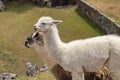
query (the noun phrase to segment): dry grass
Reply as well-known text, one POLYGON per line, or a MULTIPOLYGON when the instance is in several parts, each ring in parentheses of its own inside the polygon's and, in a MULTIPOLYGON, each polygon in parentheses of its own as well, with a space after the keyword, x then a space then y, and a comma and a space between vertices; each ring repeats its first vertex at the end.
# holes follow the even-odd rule
POLYGON ((44 72, 43 72, 39 74, 32 77, 27 76, 23 75, 22 76, 18 76, 15 80, 55 80, 54 76, 48 71, 44 72))
POLYGON ((96 7, 100 10, 108 15, 114 19, 119 23, 120 23, 120 0, 87 0, 88 2, 96 7))

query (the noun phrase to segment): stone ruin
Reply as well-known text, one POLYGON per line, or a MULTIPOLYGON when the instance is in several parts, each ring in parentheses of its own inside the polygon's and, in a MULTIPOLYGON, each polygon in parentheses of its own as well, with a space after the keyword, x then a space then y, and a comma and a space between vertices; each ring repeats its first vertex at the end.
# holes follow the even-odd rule
POLYGON ((0 0, 0 11, 4 11, 5 7, 5 6, 2 0, 0 0))
POLYGON ((117 22, 110 17, 105 14, 97 9, 97 8, 90 4, 88 4, 90 3, 84 0, 78 0, 77 3, 78 4, 77 11, 81 14, 87 18, 99 28, 105 32, 105 33, 110 34, 115 34, 120 35, 120 24, 116 23, 117 22))
POLYGON ((28 62, 26 65, 27 65, 26 75, 28 76, 32 76, 36 75, 39 71, 39 69, 35 63, 28 62))
POLYGON ((17 74, 9 73, 2 73, 4 74, 0 74, 0 80, 10 80, 15 79, 18 75, 17 74))
POLYGON ((25 65, 27 65, 26 74, 28 76, 33 76, 37 74, 38 73, 40 72, 38 71, 43 72, 44 72, 48 70, 49 69, 46 63, 45 65, 44 65, 39 69, 35 63, 29 62, 25 65))
POLYGON ((76 0, 33 0, 31 1, 40 6, 46 6, 51 7, 62 6, 71 5, 75 5, 76 4, 76 0))
POLYGON ((76 3, 76 0, 51 0, 52 4, 52 7, 59 6, 60 6, 73 5, 77 4, 76 3))
POLYGON ((0 2, 4 3, 3 2, 6 3, 7 2, 14 1, 18 1, 20 3, 32 2, 40 6, 45 6, 52 7, 61 6, 74 5, 76 4, 76 0, 0 0, 0 2))
POLYGON ((5 9, 5 5, 3 4, 11 1, 19 1, 17 2, 21 3, 31 2, 39 6, 43 6, 52 7, 61 6, 74 5, 76 4, 76 0, 0 0, 0 11, 4 11, 5 9))

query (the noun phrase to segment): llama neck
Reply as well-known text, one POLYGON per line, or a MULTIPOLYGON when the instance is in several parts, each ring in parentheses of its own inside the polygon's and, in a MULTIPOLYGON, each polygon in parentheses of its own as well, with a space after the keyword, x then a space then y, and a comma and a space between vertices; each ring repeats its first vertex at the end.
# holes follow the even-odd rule
POLYGON ((46 48, 48 52, 48 54, 49 52, 51 56, 59 63, 61 62, 61 59, 63 54, 62 53, 62 49, 60 49, 64 47, 62 45, 63 43, 60 38, 58 32, 57 27, 55 25, 51 27, 50 28, 47 32, 43 34, 44 39, 46 48))
POLYGON ((47 53, 45 48, 46 47, 37 45, 33 48, 35 48, 37 52, 37 54, 38 52, 41 57, 45 65, 46 63, 47 65, 51 70, 56 64, 56 61, 48 54, 47 53))

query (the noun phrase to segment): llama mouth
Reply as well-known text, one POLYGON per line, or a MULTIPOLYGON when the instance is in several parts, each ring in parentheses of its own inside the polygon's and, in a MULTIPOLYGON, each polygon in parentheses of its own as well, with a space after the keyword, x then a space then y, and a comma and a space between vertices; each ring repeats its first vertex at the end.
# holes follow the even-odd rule
POLYGON ((30 48, 28 41, 25 41, 25 45, 24 43, 25 47, 30 48))

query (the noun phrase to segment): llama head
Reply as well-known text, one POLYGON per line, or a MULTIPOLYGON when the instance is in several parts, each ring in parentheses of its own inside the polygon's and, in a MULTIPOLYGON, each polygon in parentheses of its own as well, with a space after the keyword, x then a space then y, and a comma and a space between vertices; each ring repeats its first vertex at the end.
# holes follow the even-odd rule
POLYGON ((44 32, 48 31, 51 26, 52 28, 52 26, 57 24, 63 21, 59 20, 55 20, 48 16, 44 16, 46 17, 41 17, 38 21, 34 26, 34 29, 40 31, 40 32, 44 32))
POLYGON ((33 33, 28 37, 27 37, 25 42, 25 46, 29 48, 31 47, 35 47, 36 45, 43 46, 44 45, 43 38, 42 34, 38 33, 39 32, 35 32, 33 33))

